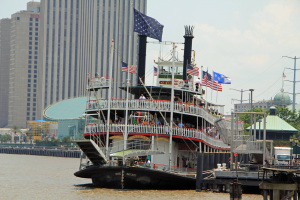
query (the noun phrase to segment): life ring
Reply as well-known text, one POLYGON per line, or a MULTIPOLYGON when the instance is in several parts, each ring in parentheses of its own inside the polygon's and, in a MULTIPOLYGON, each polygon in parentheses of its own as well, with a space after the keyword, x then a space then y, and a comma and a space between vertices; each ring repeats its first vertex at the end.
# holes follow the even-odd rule
POLYGON ((103 77, 100 78, 100 83, 104 84, 106 81, 107 80, 103 77))
POLYGON ((179 81, 178 82, 178 86, 183 87, 184 86, 184 82, 185 81, 181 80, 179 81))

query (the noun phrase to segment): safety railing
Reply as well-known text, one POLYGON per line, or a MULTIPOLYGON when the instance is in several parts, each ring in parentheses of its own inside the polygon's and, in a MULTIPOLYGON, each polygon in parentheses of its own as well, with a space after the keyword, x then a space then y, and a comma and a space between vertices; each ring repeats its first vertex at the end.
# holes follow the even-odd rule
MULTIPOLYGON (((200 130, 189 128, 185 128, 173 127, 172 135, 175 136, 198 139, 202 140, 208 144, 215 147, 228 149, 230 147, 229 146, 219 139, 209 135, 200 130)), ((148 126, 141 124, 128 124, 127 127, 127 132, 130 133, 145 133, 149 134, 166 135, 170 135, 170 131, 168 126, 160 125, 146 125, 148 126)), ((108 127, 104 124, 87 124, 85 127, 85 134, 90 134, 92 135, 96 133, 106 132, 108 127)), ((109 131, 112 132, 124 133, 126 128, 125 124, 110 124, 109 127, 109 131)))
POLYGON ((110 81, 109 76, 104 76, 102 77, 96 77, 92 78, 88 85, 89 89, 93 89, 94 86, 94 88, 105 87, 109 87, 109 83, 110 81))
MULTIPOLYGON (((165 100, 154 100, 155 104, 150 100, 128 99, 128 109, 130 110, 135 109, 133 110, 149 111, 147 110, 159 111, 157 110, 169 112, 170 111, 171 105, 171 101, 165 100), (156 108, 155 103, 157 106, 156 108)), ((174 102, 174 110, 172 111, 179 113, 197 115, 203 117, 207 121, 212 124, 219 118, 213 115, 202 107, 191 103, 174 102)), ((98 110, 100 106, 102 110, 108 108, 108 99, 104 99, 99 101, 99 105, 96 100, 91 100, 87 101, 86 106, 86 110, 98 110)), ((110 104, 110 109, 126 109, 126 99, 111 99, 110 104)), ((222 120, 225 127, 231 128, 231 121, 226 120, 222 120)), ((238 127, 239 130, 243 130, 243 122, 239 120, 238 127)))

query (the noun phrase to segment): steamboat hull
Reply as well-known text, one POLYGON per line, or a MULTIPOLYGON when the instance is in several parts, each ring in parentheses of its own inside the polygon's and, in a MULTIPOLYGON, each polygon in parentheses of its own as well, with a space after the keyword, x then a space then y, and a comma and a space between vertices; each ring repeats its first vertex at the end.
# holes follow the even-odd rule
POLYGON ((94 185, 98 187, 106 188, 119 189, 141 189, 170 190, 168 189, 176 190, 180 190, 195 189, 196 185, 196 177, 185 177, 177 174, 166 172, 162 170, 155 170, 146 168, 138 167, 127 167, 123 166, 119 167, 114 167, 110 166, 104 167, 98 167, 92 166, 74 173, 75 176, 83 178, 91 178, 94 185))

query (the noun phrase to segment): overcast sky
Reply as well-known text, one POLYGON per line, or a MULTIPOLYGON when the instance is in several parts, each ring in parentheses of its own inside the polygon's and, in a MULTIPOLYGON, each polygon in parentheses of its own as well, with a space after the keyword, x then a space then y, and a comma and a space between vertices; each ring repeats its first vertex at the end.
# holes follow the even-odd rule
MULTIPOLYGON (((212 95, 212 101, 221 104, 225 104, 225 112, 229 112, 233 107, 233 103, 239 103, 239 101, 232 102, 232 99, 241 99, 241 93, 236 91, 229 90, 229 88, 249 90, 251 88, 255 89, 253 96, 254 101, 263 100, 267 100, 274 96, 282 87, 282 73, 285 72, 286 76, 285 80, 293 80, 293 71, 284 68, 294 68, 294 60, 286 58, 282 58, 282 56, 300 57, 300 0, 254 0, 250 1, 230 0, 216 0, 212 1, 202 0, 148 0, 147 15, 156 19, 164 25, 163 36, 163 41, 184 42, 184 25, 191 25, 195 26, 193 44, 193 48, 196 52, 196 60, 197 66, 202 66, 210 72, 214 71, 230 77, 232 81, 232 85, 223 85, 223 92, 218 92, 218 99, 216 98, 217 92, 214 91, 212 95)), ((25 10, 28 0, 0 0, 0 18, 7 18, 13 13, 19 10, 25 10)), ((147 58, 148 84, 152 84, 152 78, 153 60, 158 58, 159 51, 159 45, 153 44, 148 44, 147 49, 147 58)), ((292 83, 285 81, 284 86, 285 92, 293 92, 292 83)), ((179 54, 179 58, 183 59, 183 46, 178 45, 179 54)), ((163 48, 165 55, 170 49, 170 45, 163 48)), ((208 100, 211 101, 211 91, 209 88, 208 93, 208 100)), ((296 85, 296 92, 300 92, 300 84, 296 85)), ((244 99, 248 99, 248 92, 244 92, 244 99)), ((295 79, 300 80, 300 73, 299 71, 295 79)), ((300 103, 299 95, 295 102, 300 103)), ((300 69, 300 58, 297 65, 300 69)), ((151 38, 147 41, 154 41, 151 38)))

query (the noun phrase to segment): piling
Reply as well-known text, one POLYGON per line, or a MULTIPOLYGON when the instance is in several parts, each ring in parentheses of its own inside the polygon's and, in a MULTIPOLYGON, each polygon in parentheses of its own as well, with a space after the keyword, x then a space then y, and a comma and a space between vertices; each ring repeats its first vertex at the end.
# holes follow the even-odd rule
POLYGON ((238 183, 235 179, 233 183, 230 183, 230 200, 242 200, 242 187, 241 183, 238 183))

